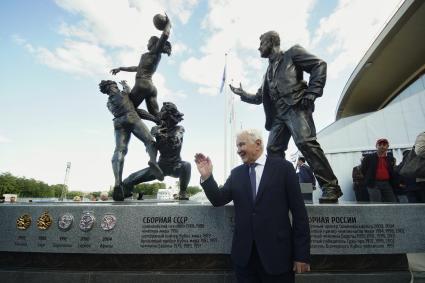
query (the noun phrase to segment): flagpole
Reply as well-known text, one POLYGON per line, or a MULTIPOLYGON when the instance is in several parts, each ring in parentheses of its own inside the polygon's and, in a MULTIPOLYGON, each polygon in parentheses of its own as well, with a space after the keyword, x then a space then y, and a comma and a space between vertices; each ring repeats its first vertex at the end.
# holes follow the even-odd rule
MULTIPOLYGON (((236 116, 235 101, 235 97, 236 96, 232 95, 232 103, 231 105, 232 109, 231 113, 232 117, 232 125, 231 123, 232 131, 231 146, 236 144, 236 116)), ((231 150, 232 156, 232 162, 231 166, 233 169, 236 165, 236 152, 234 149, 232 152, 231 150)))
POLYGON ((225 53, 225 65, 223 74, 224 94, 224 120, 224 165, 223 184, 225 182, 227 174, 227 151, 228 153, 227 144, 227 115, 228 111, 227 90, 226 85, 225 87, 226 79, 225 75, 227 64, 227 53, 225 53))

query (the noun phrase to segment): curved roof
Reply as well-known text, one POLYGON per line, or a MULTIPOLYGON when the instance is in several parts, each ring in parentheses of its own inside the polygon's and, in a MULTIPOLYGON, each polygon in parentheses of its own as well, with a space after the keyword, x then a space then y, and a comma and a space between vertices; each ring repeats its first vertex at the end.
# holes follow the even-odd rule
POLYGON ((425 1, 421 0, 406 0, 400 7, 376 39, 357 66, 353 72, 344 88, 337 106, 336 120, 354 115, 375 111, 382 108, 415 78, 421 74, 425 69, 425 1))

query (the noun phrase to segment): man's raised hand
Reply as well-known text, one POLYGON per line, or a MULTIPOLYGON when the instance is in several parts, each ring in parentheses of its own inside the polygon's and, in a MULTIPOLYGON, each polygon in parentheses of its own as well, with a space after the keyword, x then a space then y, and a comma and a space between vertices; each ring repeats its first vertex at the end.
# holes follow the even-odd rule
POLYGON ((195 162, 197 166, 197 168, 201 176, 202 180, 206 180, 207 179, 211 176, 213 168, 210 158, 201 153, 197 153, 196 155, 195 153, 195 162))

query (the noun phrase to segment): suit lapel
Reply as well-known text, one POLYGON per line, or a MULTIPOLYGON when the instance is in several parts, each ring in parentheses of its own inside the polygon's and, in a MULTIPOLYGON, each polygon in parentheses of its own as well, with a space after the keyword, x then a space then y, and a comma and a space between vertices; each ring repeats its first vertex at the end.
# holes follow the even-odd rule
POLYGON ((258 190, 256 197, 255 203, 259 202, 264 192, 268 182, 274 174, 275 168, 273 167, 269 158, 267 158, 266 161, 262 176, 260 182, 258 190))
POLYGON ((278 59, 276 63, 275 61, 273 68, 272 67, 273 73, 272 78, 275 78, 275 76, 280 64, 284 61, 284 56, 285 58, 284 54, 280 54, 278 59))

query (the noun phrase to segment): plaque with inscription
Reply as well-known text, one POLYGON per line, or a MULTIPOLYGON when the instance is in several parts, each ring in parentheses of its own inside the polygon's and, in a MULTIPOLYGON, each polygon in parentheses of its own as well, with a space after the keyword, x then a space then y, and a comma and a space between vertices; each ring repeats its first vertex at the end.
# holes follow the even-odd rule
POLYGON ((335 207, 324 206, 319 210, 309 210, 309 218, 311 237, 311 250, 313 254, 325 254, 331 252, 331 254, 362 254, 401 253, 413 248, 425 249, 425 244, 419 244, 418 239, 415 235, 421 234, 416 226, 422 221, 416 221, 409 217, 419 207, 409 206, 400 206, 400 204, 385 204, 381 205, 373 204, 368 205, 348 206, 333 206, 335 207))
MULTIPOLYGON (((142 254, 230 254, 234 224, 234 208, 230 205, 223 207, 212 207, 210 203, 198 203, 194 201, 188 201, 183 204, 175 203, 132 202, 120 205, 102 203, 96 204, 91 203, 74 205, 68 203, 40 204, 25 204, 0 206, 0 230, 2 234, 0 238, 0 251, 17 252, 142 254), (52 219, 57 219, 58 229, 41 230, 35 225, 31 225, 31 215, 39 215, 48 210, 52 219), (72 223, 77 214, 79 218, 78 226, 72 223), (99 225, 94 217, 99 216, 99 225)), ((322 254, 332 255, 345 254, 385 254, 425 252, 425 219, 423 215, 425 204, 404 205, 400 204, 347 204, 341 203, 337 205, 307 205, 311 234, 311 253, 315 255, 322 254)))

